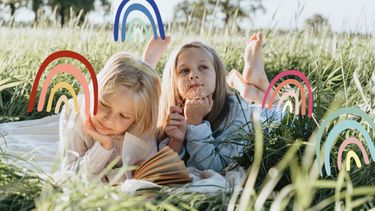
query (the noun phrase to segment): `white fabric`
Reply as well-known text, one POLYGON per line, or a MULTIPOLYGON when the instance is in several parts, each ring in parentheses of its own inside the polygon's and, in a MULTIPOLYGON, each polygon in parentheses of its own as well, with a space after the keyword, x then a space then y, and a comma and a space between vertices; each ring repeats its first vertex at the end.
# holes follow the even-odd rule
POLYGON ((0 149, 10 155, 21 157, 27 161, 34 161, 37 166, 29 166, 26 162, 19 161, 14 164, 21 166, 21 167, 25 165, 32 168, 39 169, 47 173, 52 172, 54 165, 58 165, 59 162, 57 158, 57 154, 59 145, 59 115, 53 115, 41 119, 7 123, 0 124, 0 149))
MULTIPOLYGON (((177 191, 187 193, 196 192, 201 193, 212 194, 216 194, 222 192, 232 192, 235 187, 242 189, 241 181, 245 175, 245 171, 241 168, 227 172, 225 177, 218 173, 210 169, 202 171, 197 169, 193 167, 188 167, 190 177, 192 177, 192 182, 182 186, 177 189, 177 191)), ((149 182, 140 180, 131 179, 123 182, 120 187, 123 192, 130 193, 134 193, 138 190, 143 189, 149 189, 158 188, 162 187, 154 183, 149 182)))

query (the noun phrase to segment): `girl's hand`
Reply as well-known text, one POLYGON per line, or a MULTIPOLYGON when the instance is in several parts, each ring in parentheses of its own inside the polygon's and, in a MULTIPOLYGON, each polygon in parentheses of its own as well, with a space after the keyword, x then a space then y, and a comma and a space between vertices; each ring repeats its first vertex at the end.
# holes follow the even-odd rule
POLYGON ((171 106, 170 108, 170 112, 168 115, 168 120, 167 125, 165 131, 168 136, 178 142, 183 143, 187 129, 187 124, 184 116, 183 115, 182 109, 176 106, 171 106))
POLYGON ((107 135, 104 135, 98 132, 93 125, 92 121, 91 120, 91 116, 86 116, 86 118, 84 126, 85 132, 87 133, 97 141, 107 150, 111 150, 113 147, 112 137, 107 135))
POLYGON ((144 52, 143 56, 143 60, 148 64, 154 69, 155 69, 157 64, 169 45, 171 40, 170 36, 166 36, 164 41, 163 39, 162 41, 161 37, 157 37, 159 38, 156 40, 152 37, 149 42, 144 52))
POLYGON ((188 125, 198 125, 202 123, 204 117, 211 111, 213 104, 212 95, 208 95, 208 96, 201 98, 191 99, 187 99, 185 103, 185 108, 184 110, 188 125))

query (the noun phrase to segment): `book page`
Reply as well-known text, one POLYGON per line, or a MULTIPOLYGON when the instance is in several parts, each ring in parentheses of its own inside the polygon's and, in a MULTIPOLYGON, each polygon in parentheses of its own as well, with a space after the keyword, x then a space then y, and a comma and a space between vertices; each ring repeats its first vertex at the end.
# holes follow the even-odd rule
POLYGON ((144 177, 157 173, 169 172, 174 171, 181 171, 185 169, 186 169, 184 162, 180 160, 180 161, 172 163, 165 163, 164 165, 154 168, 153 168, 148 171, 146 171, 141 174, 140 174, 136 171, 134 175, 136 177, 144 177))
POLYGON ((161 185, 174 185, 182 183, 187 183, 192 181, 191 178, 186 178, 182 179, 178 179, 172 180, 161 181, 155 182, 156 184, 161 185))
MULTIPOLYGON (((165 148, 158 152, 152 157, 147 160, 139 166, 139 167, 136 171, 137 174, 143 174, 141 173, 148 170, 146 169, 153 168, 159 164, 166 159, 173 157, 174 153, 173 151, 169 150, 165 147, 165 148)), ((163 163, 162 165, 164 165, 163 163)))
POLYGON ((147 161, 141 166, 142 168, 136 170, 137 174, 140 175, 141 175, 150 170, 156 169, 156 168, 164 166, 172 163, 176 163, 182 160, 177 156, 174 156, 174 154, 171 155, 160 159, 158 159, 150 163, 146 163, 147 161))
MULTIPOLYGON (((133 166, 135 162, 142 160, 146 160, 150 155, 150 154, 154 153, 154 149, 151 143, 149 143, 149 140, 143 140, 127 132, 126 131, 124 138, 122 149, 122 160, 123 166, 133 166)), ((130 171, 126 171, 126 175, 128 179, 132 178, 131 172, 130 171)))
POLYGON ((143 180, 155 182, 156 181, 166 181, 170 180, 183 179, 190 178, 188 174, 184 173, 180 173, 176 174, 170 175, 157 174, 149 176, 142 178, 142 177, 139 179, 143 180))

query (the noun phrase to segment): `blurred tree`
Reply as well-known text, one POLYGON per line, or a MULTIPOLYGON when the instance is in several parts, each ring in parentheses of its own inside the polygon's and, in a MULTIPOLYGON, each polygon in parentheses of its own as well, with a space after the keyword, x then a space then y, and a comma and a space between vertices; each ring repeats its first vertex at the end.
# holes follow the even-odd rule
POLYGON ((178 22, 187 22, 198 23, 205 19, 204 22, 219 18, 222 20, 225 25, 229 23, 231 17, 233 16, 237 19, 250 18, 250 14, 255 12, 259 10, 265 12, 265 9, 261 3, 263 1, 261 0, 201 0, 184 0, 178 4, 175 8, 174 15, 174 19, 178 22))
POLYGON ((328 19, 323 16, 319 14, 316 14, 311 17, 307 19, 306 18, 305 24, 305 28, 309 31, 310 31, 315 34, 324 29, 331 31, 331 27, 329 23, 328 19))
POLYGON ((26 6, 28 2, 28 0, 1 0, 0 3, 0 4, 5 6, 5 7, 9 6, 10 10, 11 19, 11 23, 10 26, 12 27, 14 23, 14 16, 17 9, 23 6, 26 6))
POLYGON ((10 10, 10 15, 13 16, 14 16, 15 13, 17 9, 23 6, 26 6, 28 1, 26 0, 1 0, 0 3, 1 4, 7 6, 9 6, 10 10))
MULTIPOLYGON (((61 20, 61 26, 63 27, 70 14, 70 10, 71 8, 75 11, 77 12, 82 10, 82 15, 80 18, 81 23, 84 19, 87 13, 95 9, 95 0, 48 0, 48 5, 52 7, 52 8, 57 7, 57 10, 61 20)), ((109 4, 107 0, 99 0, 103 7, 107 7, 109 4)))
POLYGON ((44 3, 43 0, 31 0, 31 8, 35 15, 34 20, 35 24, 38 20, 38 11, 40 8, 41 7, 42 7, 44 3))

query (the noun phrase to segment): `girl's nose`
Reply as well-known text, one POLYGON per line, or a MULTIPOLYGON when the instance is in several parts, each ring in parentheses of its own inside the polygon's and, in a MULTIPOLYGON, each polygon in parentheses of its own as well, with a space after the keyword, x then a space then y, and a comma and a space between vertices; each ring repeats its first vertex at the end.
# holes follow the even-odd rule
POLYGON ((189 79, 191 80, 200 78, 197 76, 199 75, 190 75, 189 79))
POLYGON ((108 118, 104 118, 104 123, 106 127, 111 128, 113 127, 113 121, 112 117, 106 117, 108 118))
POLYGON ((113 112, 108 112, 104 117, 104 121, 107 122, 105 123, 109 125, 113 123, 112 122, 114 119, 113 112))

